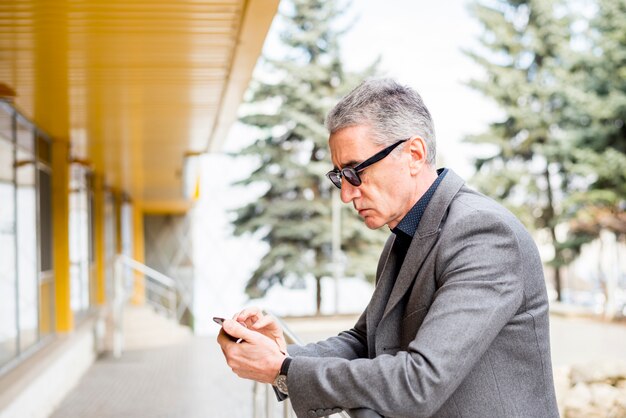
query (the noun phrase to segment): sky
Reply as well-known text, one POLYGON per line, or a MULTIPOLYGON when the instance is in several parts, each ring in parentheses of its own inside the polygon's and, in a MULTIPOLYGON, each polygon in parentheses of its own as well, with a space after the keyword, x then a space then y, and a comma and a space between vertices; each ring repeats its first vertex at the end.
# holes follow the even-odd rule
MULTIPOLYGON (((391 77, 418 90, 434 118, 437 140, 438 165, 450 167, 467 180, 473 173, 471 157, 478 155, 479 149, 461 141, 464 137, 484 130, 490 122, 498 117, 497 107, 486 98, 465 85, 470 79, 483 77, 483 70, 468 57, 463 54, 462 49, 476 49, 481 28, 477 20, 469 15, 468 0, 448 0, 444 2, 435 2, 419 0, 353 0, 346 19, 355 19, 355 24, 342 40, 342 52, 345 66, 350 70, 361 70, 381 56, 381 75, 391 77)), ((235 151, 249 141, 248 134, 242 126, 235 125, 226 142, 226 150, 235 151)), ((282 49, 278 40, 280 21, 275 21, 266 40, 265 51, 274 51, 282 49)))
POLYGON ((482 77, 483 72, 471 59, 462 53, 462 49, 476 48, 481 29, 478 21, 469 14, 467 0, 450 0, 439 2, 419 0, 353 0, 354 11, 359 18, 353 30, 346 35, 343 44, 345 62, 358 68, 374 60, 379 53, 382 59, 381 68, 384 74, 412 87, 420 93, 434 120, 437 139, 437 151, 440 157, 439 164, 450 167, 467 180, 473 172, 469 157, 475 154, 469 145, 461 142, 466 135, 481 132, 498 114, 496 107, 483 96, 465 85, 470 79, 482 77))
MULTIPOLYGON (((482 71, 460 51, 475 44, 481 28, 469 15, 465 0, 450 0, 443 2, 428 2, 420 0, 353 0, 351 14, 359 17, 352 30, 346 34, 342 44, 345 65, 351 70, 362 69, 380 56, 383 75, 392 77, 416 89, 422 96, 433 117, 436 129, 439 165, 451 168, 467 180, 473 172, 470 157, 476 153, 476 149, 460 141, 468 134, 481 132, 497 114, 496 108, 478 93, 463 84, 473 77, 480 77, 482 71)), ((233 209, 241 206, 254 198, 255 191, 232 186, 233 182, 246 176, 253 166, 250 160, 215 154, 204 157, 201 184, 201 197, 194 210, 194 242, 196 277, 196 306, 205 310, 196 314, 200 317, 229 316, 248 302, 243 292, 247 280, 268 248, 253 237, 233 237, 230 221, 233 209)), ((300 292, 287 296, 280 288, 270 294, 265 303, 282 314, 299 313, 314 309, 314 296, 310 288, 308 297, 300 292)), ((239 124, 235 124, 225 142, 225 151, 234 153, 255 139, 253 131, 239 124)), ((341 292, 353 295, 360 292, 366 295, 353 301, 356 305, 342 307, 346 310, 359 310, 368 302, 367 291, 357 286, 341 292)), ((276 51, 278 26, 273 25, 266 41, 266 48, 276 51)), ((199 320, 199 334, 215 332, 215 328, 209 320, 199 320)))

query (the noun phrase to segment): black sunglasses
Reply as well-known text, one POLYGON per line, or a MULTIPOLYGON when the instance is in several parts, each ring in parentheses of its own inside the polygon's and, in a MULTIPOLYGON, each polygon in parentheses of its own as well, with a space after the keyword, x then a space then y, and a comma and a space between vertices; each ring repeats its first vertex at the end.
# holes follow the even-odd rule
POLYGON ((346 167, 340 170, 336 169, 329 171, 326 175, 337 188, 341 189, 342 181, 342 177, 346 179, 351 184, 354 186, 360 186, 362 182, 358 173, 362 171, 366 168, 388 156, 393 150, 401 144, 409 140, 410 138, 399 141, 382 150, 354 167, 346 167))

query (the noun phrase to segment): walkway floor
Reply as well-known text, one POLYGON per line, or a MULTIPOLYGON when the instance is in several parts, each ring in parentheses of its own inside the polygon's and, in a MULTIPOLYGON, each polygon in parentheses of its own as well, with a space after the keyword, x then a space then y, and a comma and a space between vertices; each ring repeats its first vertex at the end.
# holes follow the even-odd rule
POLYGON ((552 315, 550 319, 551 331, 551 342, 553 365, 559 367, 568 365, 620 360, 626 362, 626 321, 610 323, 599 320, 584 318, 567 317, 552 315))
POLYGON ((225 364, 222 354, 213 337, 195 337, 186 342, 165 347, 123 352, 122 359, 102 358, 96 362, 81 381, 78 386, 65 400, 52 417, 59 418, 87 417, 92 418, 175 418, 220 418, 251 417, 252 405, 252 382, 233 378, 232 372, 225 364))
MULTIPOLYGON (((100 358, 86 374, 77 387, 64 401, 52 417, 57 418, 87 417, 92 418, 153 418, 252 418, 252 383, 236 378, 224 362, 222 354, 213 337, 189 337, 169 346, 127 350, 119 361, 108 357, 100 358)), ((617 358, 626 359, 626 326, 622 324, 608 324, 592 320, 552 317, 552 349, 555 368, 568 364, 617 358)), ((356 318, 341 318, 321 321, 300 320, 290 321, 290 328, 306 341, 315 340, 350 326, 356 318)))

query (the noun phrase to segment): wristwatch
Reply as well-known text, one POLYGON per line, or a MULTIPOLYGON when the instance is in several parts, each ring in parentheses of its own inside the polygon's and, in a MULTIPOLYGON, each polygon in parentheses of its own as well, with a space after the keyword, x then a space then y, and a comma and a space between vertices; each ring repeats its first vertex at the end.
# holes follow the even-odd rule
POLYGON ((292 358, 288 356, 284 359, 282 364, 278 375, 272 384, 282 393, 288 396, 287 375, 288 371, 292 358))

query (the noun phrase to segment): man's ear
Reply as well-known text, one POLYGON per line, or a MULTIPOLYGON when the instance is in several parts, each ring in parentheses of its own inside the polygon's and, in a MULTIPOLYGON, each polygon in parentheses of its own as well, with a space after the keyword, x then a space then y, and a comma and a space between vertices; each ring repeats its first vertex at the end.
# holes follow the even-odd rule
POLYGON ((415 136, 409 140, 407 146, 409 151, 410 157, 410 171, 412 175, 418 174, 426 164, 428 159, 426 144, 424 139, 418 136, 415 136))

